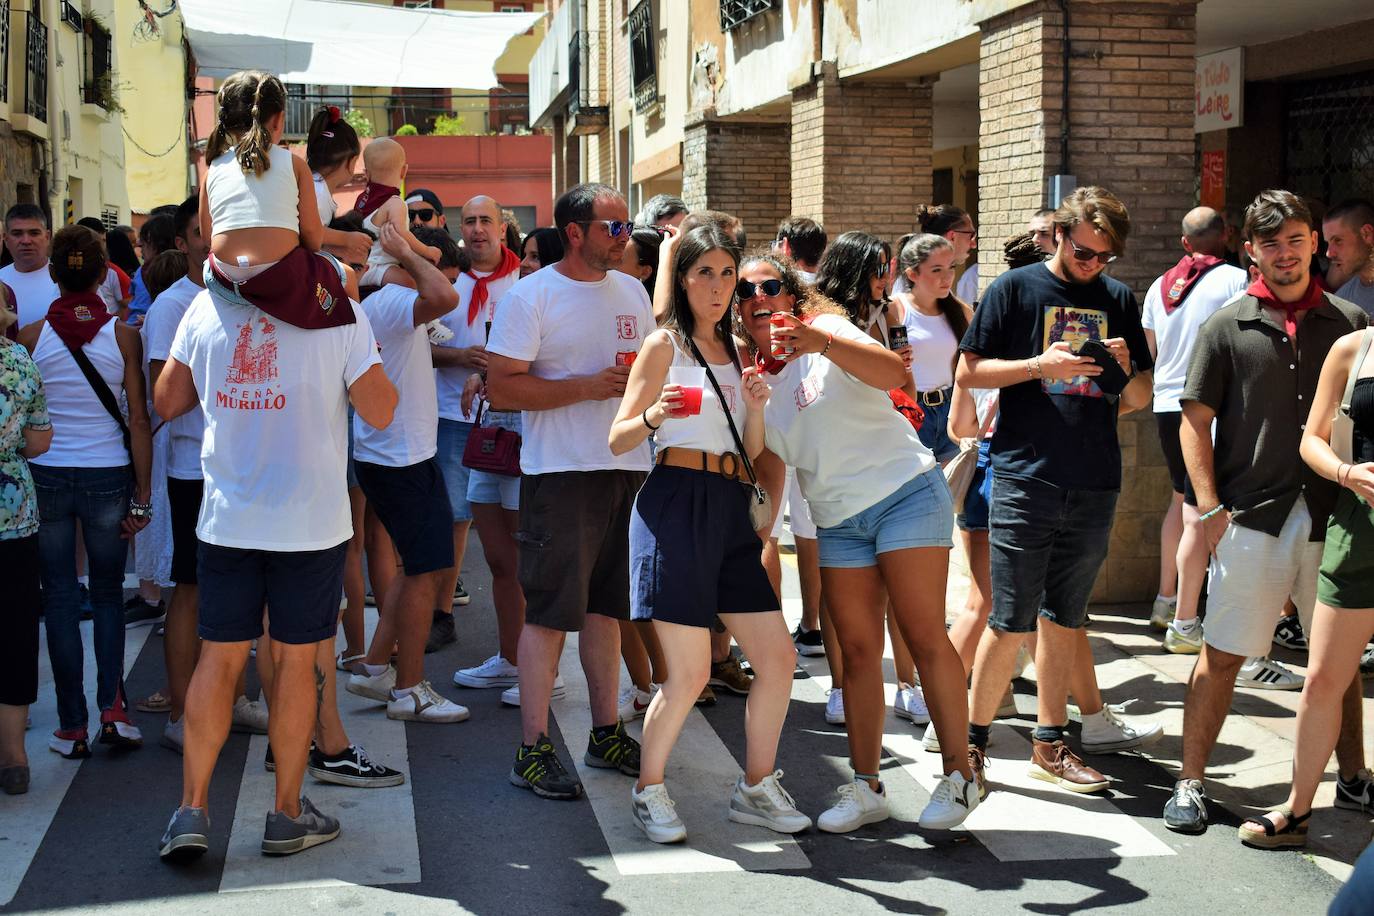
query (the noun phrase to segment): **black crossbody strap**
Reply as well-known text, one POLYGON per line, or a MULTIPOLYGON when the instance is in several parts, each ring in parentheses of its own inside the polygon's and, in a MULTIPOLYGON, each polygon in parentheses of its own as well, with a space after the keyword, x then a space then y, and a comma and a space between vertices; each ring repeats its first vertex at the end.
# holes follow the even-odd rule
POLYGON ((68 350, 103 406, 119 426, 125 448, 132 460, 131 434, 114 395, 109 386, 99 374, 81 347, 68 346, 68 350))
MULTIPOLYGON (((757 488, 758 482, 750 460, 747 455, 742 439, 736 427, 725 396, 709 365, 703 357, 694 341, 688 337, 687 341, 691 349, 694 357, 705 369, 706 374, 712 385, 725 416, 739 455, 752 484, 757 488)), ((741 389, 740 396, 744 394, 741 389)))

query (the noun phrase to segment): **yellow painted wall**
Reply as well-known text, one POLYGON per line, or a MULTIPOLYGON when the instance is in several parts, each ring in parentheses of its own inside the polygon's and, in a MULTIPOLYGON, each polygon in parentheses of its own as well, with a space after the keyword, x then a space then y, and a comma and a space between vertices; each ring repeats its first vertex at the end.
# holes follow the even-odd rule
POLYGON ((185 63, 182 50, 182 21, 179 13, 157 20, 161 35, 153 41, 135 40, 134 28, 143 15, 135 0, 103 0, 103 5, 114 7, 115 74, 119 100, 126 112, 122 117, 122 143, 128 204, 135 212, 144 213, 159 205, 182 202, 189 190, 185 84, 185 63))

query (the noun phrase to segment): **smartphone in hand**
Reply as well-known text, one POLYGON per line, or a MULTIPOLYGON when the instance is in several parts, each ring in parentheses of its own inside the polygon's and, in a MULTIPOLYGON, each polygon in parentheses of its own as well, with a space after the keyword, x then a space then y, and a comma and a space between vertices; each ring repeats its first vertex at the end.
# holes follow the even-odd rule
POLYGON ((1120 395, 1129 382, 1129 378, 1123 370, 1111 350, 1099 341, 1090 339, 1084 342, 1079 349, 1077 355, 1090 359, 1102 369, 1102 373, 1093 379, 1104 393, 1111 395, 1120 395))

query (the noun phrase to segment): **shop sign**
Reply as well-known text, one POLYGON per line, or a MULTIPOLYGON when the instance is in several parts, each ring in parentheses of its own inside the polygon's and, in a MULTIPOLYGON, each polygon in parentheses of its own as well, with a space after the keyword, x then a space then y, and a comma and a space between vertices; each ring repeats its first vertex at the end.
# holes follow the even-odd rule
POLYGON ((1203 150, 1201 163, 1200 204, 1219 211, 1225 208, 1225 186, 1226 154, 1225 150, 1203 150))
POLYGON ((1244 66, 1244 48, 1237 47, 1197 57, 1195 85, 1196 92, 1194 133, 1230 129, 1243 125, 1244 66))

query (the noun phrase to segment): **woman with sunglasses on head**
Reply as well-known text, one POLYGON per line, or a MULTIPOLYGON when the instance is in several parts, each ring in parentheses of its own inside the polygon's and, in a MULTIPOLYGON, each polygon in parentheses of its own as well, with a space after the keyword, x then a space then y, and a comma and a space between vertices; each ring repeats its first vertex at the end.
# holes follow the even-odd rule
MULTIPOLYGON (((888 817, 888 801, 879 774, 884 714, 883 687, 884 611, 888 607, 931 695, 931 717, 945 734, 959 734, 968 721, 964 669, 945 632, 945 595, 953 521, 950 493, 934 457, 886 393, 911 377, 903 359, 821 301, 801 299, 791 314, 773 315, 773 352, 783 354, 784 365, 768 378, 776 393, 766 408, 766 443, 785 463, 794 466, 817 526, 823 592, 843 657, 845 712, 854 781, 841 787, 839 803, 820 815, 817 826, 830 832, 847 832, 888 817)), ((964 745, 951 742, 943 750, 944 775, 920 818, 921 827, 946 830, 962 822, 979 803, 982 790, 964 745)), ((860 277, 877 294, 881 248, 874 243, 860 277)), ((832 288, 835 266, 829 253, 821 264, 818 289, 832 288)))
MULTIPOLYGON (((950 242, 954 250, 953 266, 956 271, 963 267, 968 261, 977 239, 977 232, 971 216, 961 208, 950 204, 922 206, 918 212, 917 219, 920 232, 940 236, 950 242)), ((973 304, 977 298, 978 286, 978 268, 975 260, 959 278, 955 293, 962 301, 973 304)))
POLYGON ((739 257, 730 238, 709 224, 687 232, 677 250, 673 300, 662 327, 648 336, 634 365, 608 442, 613 453, 622 454, 638 446, 653 432, 659 445, 654 468, 637 497, 630 532, 632 618, 652 620, 668 663, 668 677, 645 714, 638 784, 631 790, 634 819, 655 843, 682 841, 687 833, 663 784, 668 756, 710 673, 710 630, 718 614, 752 661, 755 676, 746 711, 747 761, 729 802, 729 819, 791 834, 811 826, 779 782, 782 772, 775 770, 776 747, 788 706, 796 656, 776 596, 761 563, 761 547, 751 519, 751 460, 764 448, 763 410, 770 391, 755 365, 741 366, 740 344, 730 331, 739 257))

